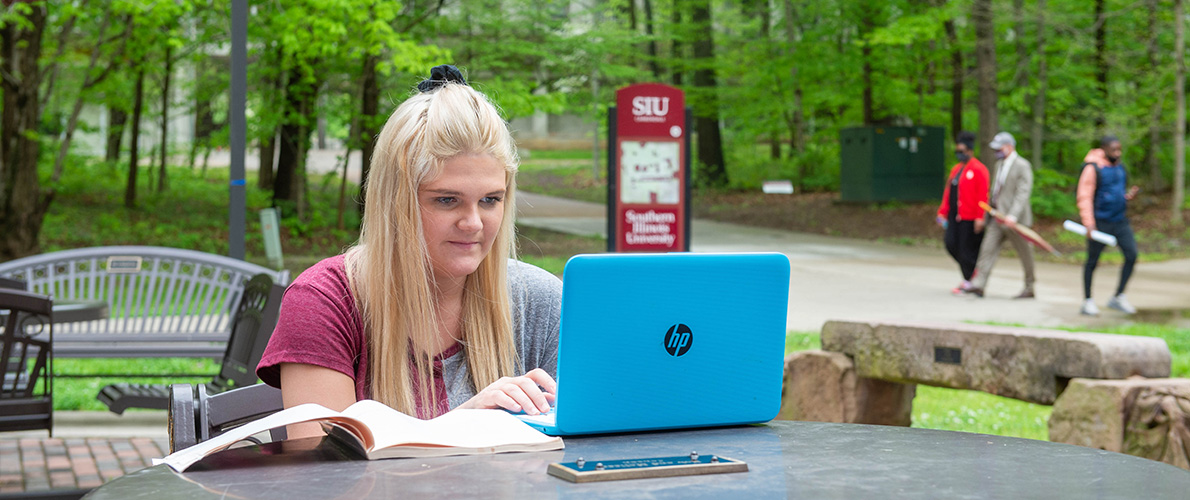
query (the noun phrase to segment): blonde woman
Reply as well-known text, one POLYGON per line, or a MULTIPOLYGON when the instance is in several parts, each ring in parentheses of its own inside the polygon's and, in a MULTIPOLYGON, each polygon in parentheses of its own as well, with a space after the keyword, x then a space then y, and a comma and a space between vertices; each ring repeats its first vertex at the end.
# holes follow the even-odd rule
MULTIPOLYGON (((325 259, 301 274, 288 288, 282 302, 279 322, 256 372, 264 382, 281 389, 285 407, 312 402, 340 411, 359 399, 373 399, 420 418, 431 418, 454 408, 499 408, 531 414, 546 412, 554 398, 561 282, 549 272, 511 259, 514 245, 513 222, 517 154, 506 124, 484 95, 467 85, 457 68, 439 65, 418 87, 420 91, 396 108, 379 135, 367 183, 365 215, 358 244, 341 255, 325 259)), ((316 423, 289 428, 290 437, 322 434, 316 423)))

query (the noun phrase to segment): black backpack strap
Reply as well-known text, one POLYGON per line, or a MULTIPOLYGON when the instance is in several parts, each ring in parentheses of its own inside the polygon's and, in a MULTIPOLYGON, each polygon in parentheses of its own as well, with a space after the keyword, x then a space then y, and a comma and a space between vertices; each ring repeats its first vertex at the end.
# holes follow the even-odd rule
MULTIPOLYGON (((1095 200, 1096 198, 1095 194, 1099 191, 1100 186, 1101 178, 1098 171, 1098 164, 1094 162, 1084 162, 1080 171, 1080 178, 1081 176, 1081 172, 1085 171, 1088 166, 1094 169, 1095 177, 1095 190, 1092 194, 1092 207, 1094 211, 1095 200)), ((1077 192, 1077 185, 1076 190, 1077 192)))
POLYGON ((1096 192, 1098 191, 1100 184, 1100 177, 1098 174, 1098 164, 1094 162, 1084 162, 1080 171, 1080 172, 1085 171, 1086 167, 1090 166, 1090 167, 1094 168, 1095 175, 1096 179, 1096 192))

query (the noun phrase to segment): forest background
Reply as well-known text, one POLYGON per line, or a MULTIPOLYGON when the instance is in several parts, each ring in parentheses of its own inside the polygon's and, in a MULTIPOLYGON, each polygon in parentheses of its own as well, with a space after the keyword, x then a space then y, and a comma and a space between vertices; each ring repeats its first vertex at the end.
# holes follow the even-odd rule
MULTIPOLYGON (((306 169, 320 119, 328 136, 369 158, 375 135, 387 116, 435 64, 454 63, 513 120, 541 113, 576 116, 592 124, 588 147, 548 152, 539 142, 524 158, 519 184, 527 190, 596 201, 603 200, 607 110, 617 88, 636 82, 661 82, 684 89, 695 115, 695 216, 829 234, 910 242, 937 237, 930 204, 839 205, 839 130, 854 126, 910 123, 976 131, 983 145, 1000 129, 1016 134, 1019 149, 1036 167, 1035 209, 1039 225, 1052 227, 1072 213, 1074 180, 1085 152, 1106 131, 1122 137, 1130 178, 1146 190, 1134 209, 1142 251, 1183 256, 1190 244, 1184 188, 1185 0, 406 0, 271 0, 249 2, 247 142, 262 162, 247 186, 248 210, 280 206, 286 267, 295 273, 350 244, 358 234, 358 184, 347 182, 347 162, 330 175, 306 169), (766 198, 757 188, 766 179, 791 179, 797 195, 766 198)), ((213 148, 228 148, 230 18, 227 0, 0 0, 0 261, 63 248, 117 244, 169 245, 226 255, 228 170, 205 167, 213 148), (84 153, 75 138, 107 131, 101 156, 84 153), (188 138, 169 127, 176 116, 194 117, 188 138), (101 109, 102 126, 82 110, 101 109)), ((975 392, 922 387, 915 403, 914 425, 1044 439, 1049 409, 975 392)), ((131 363, 126 360, 56 360, 55 407, 63 409, 102 409, 93 397, 112 378, 69 378, 71 373, 204 373, 216 370, 212 360, 176 359, 131 363)), ((606 249, 604 240, 520 228, 522 258, 559 273, 567 255, 606 249)), ((1186 329, 1161 325, 1115 325, 1109 332, 1164 337, 1175 356, 1174 376, 1188 376, 1186 329)), ((260 227, 248 216, 248 259, 264 264, 260 227)), ((790 332, 788 350, 817 348, 816 332, 790 332)), ((1080 238, 1054 239, 1064 250, 1080 246, 1080 238)), ((949 165, 938 165, 939 195, 949 165)), ((145 378, 138 382, 205 381, 145 378)), ((990 151, 980 147, 983 161, 991 165, 990 151)))
MULTIPOLYGON (((378 127, 432 64, 454 62, 513 119, 537 113, 570 114, 603 124, 616 87, 651 80, 682 87, 695 113, 695 182, 709 193, 755 188, 765 179, 791 179, 800 193, 833 192, 839 187, 839 129, 860 125, 910 123, 976 131, 981 145, 1002 129, 1015 133, 1020 152, 1036 166, 1035 210, 1044 216, 1069 215, 1073 185, 1083 155, 1104 132, 1122 137, 1129 174, 1168 213, 1166 233, 1184 240, 1185 18, 1183 0, 755 0, 467 1, 289 0, 251 3, 248 31, 248 144, 263 153, 257 183, 295 224, 309 224, 311 215, 305 161, 317 119, 325 119, 329 133, 368 158, 378 127)), ((171 197, 168 164, 200 165, 211 148, 227 146, 229 7, 222 0, 108 1, 57 0, 5 2, 0 18, 3 115, 0 131, 0 261, 38 252, 43 221, 66 177, 99 173, 121 179, 123 204, 132 211, 147 197, 171 197), (83 106, 101 106, 107 115, 106 171, 86 169, 70 147, 75 134, 98 126, 80 119, 83 106), (180 152, 170 137, 169 116, 194 115, 193 135, 180 152), (182 67, 194 77, 178 78, 182 67)), ((599 147, 593 147, 593 178, 599 179, 599 147)), ((981 147, 980 157, 989 165, 991 152, 981 147)), ((347 205, 363 198, 346 192, 347 205)), ((941 187, 947 165, 938 166, 941 187)))

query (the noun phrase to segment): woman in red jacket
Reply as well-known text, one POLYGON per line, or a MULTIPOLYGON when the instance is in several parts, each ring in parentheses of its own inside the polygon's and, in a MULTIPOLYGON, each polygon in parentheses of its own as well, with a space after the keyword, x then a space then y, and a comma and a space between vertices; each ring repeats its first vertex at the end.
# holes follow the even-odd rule
POLYGON ((952 292, 957 295, 971 287, 970 281, 974 274, 985 222, 984 211, 978 202, 987 202, 989 191, 989 174, 987 168, 973 154, 975 135, 968 131, 961 131, 956 138, 955 153, 958 163, 951 170, 936 217, 937 223, 946 230, 944 240, 948 252, 959 264, 963 280, 952 292))

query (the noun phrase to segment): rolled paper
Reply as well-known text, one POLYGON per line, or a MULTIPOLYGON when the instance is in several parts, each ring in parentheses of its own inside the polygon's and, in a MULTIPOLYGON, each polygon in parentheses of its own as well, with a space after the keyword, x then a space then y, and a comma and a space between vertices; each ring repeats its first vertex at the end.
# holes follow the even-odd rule
MULTIPOLYGON (((1091 238, 1094 240, 1109 246, 1116 247, 1118 242, 1116 237, 1106 233, 1097 230, 1091 231, 1091 238)), ((1063 224, 1064 229, 1075 233, 1085 237, 1087 232, 1086 227, 1080 224, 1070 220, 1066 220, 1063 224)))

